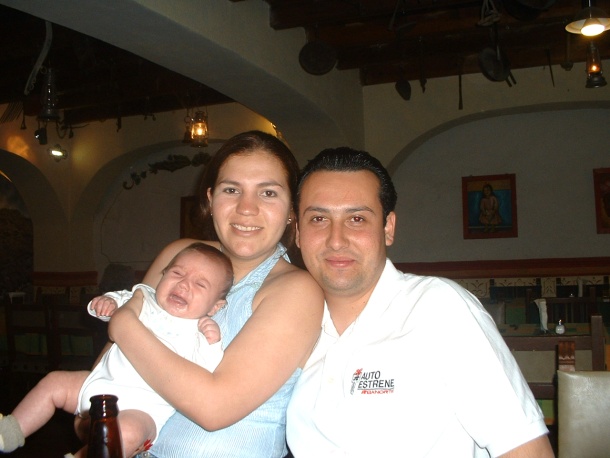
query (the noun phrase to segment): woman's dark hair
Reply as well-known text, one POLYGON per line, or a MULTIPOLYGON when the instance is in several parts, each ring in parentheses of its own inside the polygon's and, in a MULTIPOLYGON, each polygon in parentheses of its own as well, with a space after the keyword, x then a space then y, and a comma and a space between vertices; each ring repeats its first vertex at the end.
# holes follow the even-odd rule
MULTIPOLYGON (((291 201, 294 207, 294 200, 296 196, 299 167, 298 162, 290 150, 283 142, 273 135, 260 131, 250 131, 238 134, 226 141, 213 156, 204 171, 199 186, 199 194, 201 213, 201 224, 203 231, 202 237, 207 240, 219 240, 212 223, 210 203, 207 194, 208 189, 214 190, 220 169, 229 158, 235 155, 246 155, 258 151, 264 151, 277 159, 283 167, 289 188, 291 201)), ((295 217, 287 226, 281 241, 289 249, 293 248, 295 236, 295 217)))
POLYGON ((397 199, 397 194, 389 174, 380 161, 368 153, 363 151, 359 151, 348 147, 340 147, 322 150, 318 155, 308 162, 301 172, 295 202, 295 210, 298 216, 301 191, 304 183, 310 175, 318 171, 347 172, 370 171, 378 178, 380 186, 379 189, 379 199, 383 209, 384 219, 384 225, 385 225, 388 214, 395 210, 397 199))
POLYGON ((163 271, 163 274, 174 265, 179 257, 184 254, 192 252, 196 252, 201 254, 220 264, 224 268, 226 276, 225 284, 220 285, 221 299, 225 299, 233 283, 234 275, 231 261, 229 259, 224 253, 212 246, 202 242, 194 242, 178 252, 170 261, 163 271))

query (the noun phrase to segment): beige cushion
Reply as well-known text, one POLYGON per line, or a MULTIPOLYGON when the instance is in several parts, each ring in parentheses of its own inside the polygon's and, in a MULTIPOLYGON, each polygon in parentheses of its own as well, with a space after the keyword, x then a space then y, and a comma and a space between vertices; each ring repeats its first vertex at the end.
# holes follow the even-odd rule
MULTIPOLYGON (((527 382, 553 382, 557 369, 557 352, 553 351, 511 351, 522 372, 527 382)), ((592 354, 591 350, 576 350, 576 371, 590 371, 592 368, 592 354)))
POLYGON ((604 371, 582 371, 570 372, 558 371, 558 444, 559 458, 608 458, 610 454, 610 372, 604 371))

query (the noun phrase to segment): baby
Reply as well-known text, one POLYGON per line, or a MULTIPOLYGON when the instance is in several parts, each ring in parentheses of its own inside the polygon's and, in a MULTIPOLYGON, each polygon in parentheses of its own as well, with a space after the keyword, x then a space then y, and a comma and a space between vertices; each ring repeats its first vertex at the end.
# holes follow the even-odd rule
MULTIPOLYGON (((113 394, 119 397, 119 420, 125 456, 130 456, 143 447, 148 448, 167 420, 175 410, 147 385, 124 356, 117 345, 113 344, 92 371, 54 371, 45 376, 25 397, 10 415, 0 418, 0 451, 9 452, 23 445, 26 438, 49 421, 58 407, 87 418, 91 396, 98 394, 113 394)), ((140 319, 163 343, 178 354, 213 372, 222 358, 219 327, 210 317, 226 304, 226 295, 232 285, 233 273, 229 259, 217 249, 198 241, 179 252, 165 269, 156 291, 146 285, 135 285, 133 289, 141 288, 145 297, 140 319)), ((90 313, 107 320, 119 306, 126 302, 133 294, 128 291, 108 293, 93 299, 88 306, 90 313)), ((86 457, 86 447, 76 453, 76 457, 86 457)))

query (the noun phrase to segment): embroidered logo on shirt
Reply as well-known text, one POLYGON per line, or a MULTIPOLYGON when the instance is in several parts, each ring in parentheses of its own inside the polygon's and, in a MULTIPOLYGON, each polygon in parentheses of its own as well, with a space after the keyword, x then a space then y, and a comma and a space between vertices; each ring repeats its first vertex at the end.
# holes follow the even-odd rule
POLYGON ((364 372, 362 368, 358 368, 354 373, 352 377, 352 382, 350 394, 361 394, 365 395, 376 394, 391 394, 394 390, 394 378, 388 379, 383 378, 381 371, 374 371, 364 372))

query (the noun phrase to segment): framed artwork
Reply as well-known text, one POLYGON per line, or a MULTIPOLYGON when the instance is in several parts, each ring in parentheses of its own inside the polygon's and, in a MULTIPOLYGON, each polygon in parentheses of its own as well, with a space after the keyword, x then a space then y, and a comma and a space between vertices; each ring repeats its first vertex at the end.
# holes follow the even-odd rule
POLYGON ((508 238, 518 236, 515 175, 516 174, 505 174, 501 175, 475 176, 462 177, 463 229, 464 239, 508 238))
POLYGON ((593 169, 593 176, 595 196, 596 220, 598 234, 610 234, 610 168, 593 169))
POLYGON ((180 238, 194 238, 196 239, 201 238, 201 232, 197 224, 197 214, 199 203, 198 196, 189 196, 185 197, 181 197, 180 214, 180 238))

